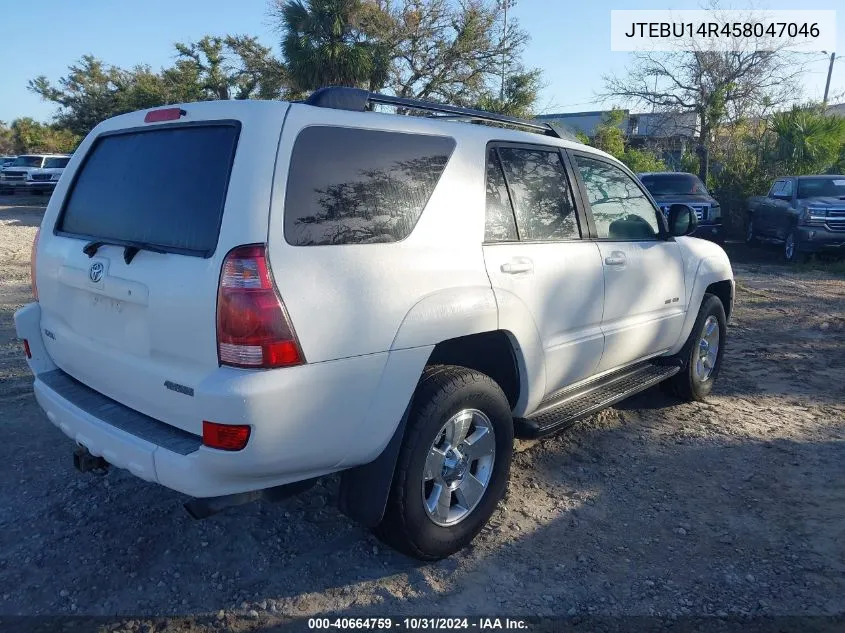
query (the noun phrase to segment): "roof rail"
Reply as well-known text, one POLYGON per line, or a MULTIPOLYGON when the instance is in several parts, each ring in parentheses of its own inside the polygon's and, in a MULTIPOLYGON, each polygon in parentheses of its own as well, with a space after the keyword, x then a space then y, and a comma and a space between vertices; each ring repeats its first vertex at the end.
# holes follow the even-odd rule
POLYGON ((371 104, 381 104, 439 113, 453 117, 465 118, 474 121, 503 124, 558 138, 564 138, 555 127, 549 124, 473 109, 441 104, 419 99, 392 96, 375 93, 362 89, 351 87, 332 86, 318 89, 302 102, 312 106, 365 112, 371 104))

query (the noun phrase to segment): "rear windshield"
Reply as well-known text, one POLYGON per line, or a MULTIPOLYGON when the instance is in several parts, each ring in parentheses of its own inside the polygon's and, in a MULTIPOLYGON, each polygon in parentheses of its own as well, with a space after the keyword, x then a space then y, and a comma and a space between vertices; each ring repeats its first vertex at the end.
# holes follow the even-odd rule
POLYGON ((699 178, 694 175, 678 173, 679 174, 644 175, 640 178, 642 182, 652 195, 668 195, 707 194, 706 188, 699 178))
POLYGON ((293 149, 286 193, 284 231, 287 243, 297 246, 385 243, 402 240, 410 234, 434 190, 455 146, 454 139, 447 137, 325 126, 312 126, 304 129, 298 136, 293 149))
POLYGON ((87 156, 66 199, 57 230, 65 234, 120 243, 139 242, 159 247, 172 252, 208 257, 216 248, 231 166, 233 161, 239 129, 236 123, 171 127, 102 136, 97 140, 87 156))
POLYGON ((797 197, 800 199, 818 197, 845 197, 845 176, 836 176, 838 177, 824 178, 799 179, 798 184, 797 197))

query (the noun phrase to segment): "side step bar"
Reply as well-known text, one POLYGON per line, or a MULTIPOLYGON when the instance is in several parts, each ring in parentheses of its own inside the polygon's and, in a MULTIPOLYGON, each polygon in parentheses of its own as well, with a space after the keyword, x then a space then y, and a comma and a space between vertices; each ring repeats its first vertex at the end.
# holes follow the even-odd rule
POLYGON ((542 403, 539 409, 526 418, 515 420, 517 436, 525 438, 537 438, 556 432, 583 418, 598 412, 634 394, 649 388, 678 373, 681 368, 676 365, 658 365, 647 362, 563 392, 547 402, 542 403))

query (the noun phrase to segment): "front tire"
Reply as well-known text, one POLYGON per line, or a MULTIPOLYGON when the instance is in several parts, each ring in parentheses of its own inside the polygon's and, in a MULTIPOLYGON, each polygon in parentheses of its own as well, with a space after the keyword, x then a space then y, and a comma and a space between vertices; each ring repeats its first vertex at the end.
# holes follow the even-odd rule
POLYGON ((468 545, 489 520, 507 487, 513 446, 513 422, 509 403, 500 387, 487 375, 462 367, 441 365, 426 368, 416 390, 384 517, 374 532, 385 543, 413 557, 423 560, 437 560, 453 554, 468 545))
POLYGON ((758 244, 758 241, 755 229, 753 220, 753 216, 749 216, 747 220, 746 227, 745 243, 749 246, 753 246, 758 244))
POLYGON ((800 237, 796 227, 789 230, 784 243, 784 260, 790 264, 803 263, 807 258, 806 254, 800 251, 800 237))
POLYGON ((680 399, 686 401, 702 401, 709 395, 720 370, 726 338, 726 318, 724 308, 719 298, 711 294, 705 294, 697 317, 689 337, 678 356, 684 361, 684 369, 667 381, 667 387, 680 399))

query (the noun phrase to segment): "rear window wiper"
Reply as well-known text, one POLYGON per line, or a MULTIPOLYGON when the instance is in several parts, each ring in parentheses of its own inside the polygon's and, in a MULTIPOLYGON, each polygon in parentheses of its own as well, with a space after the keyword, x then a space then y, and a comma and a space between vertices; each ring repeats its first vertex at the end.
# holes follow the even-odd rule
POLYGON ((90 258, 94 256, 102 245, 111 245, 120 247, 124 247, 124 260, 127 265, 131 263, 137 253, 142 250, 163 254, 168 252, 161 248, 146 242, 130 241, 120 241, 97 240, 87 243, 83 249, 83 253, 90 258))

